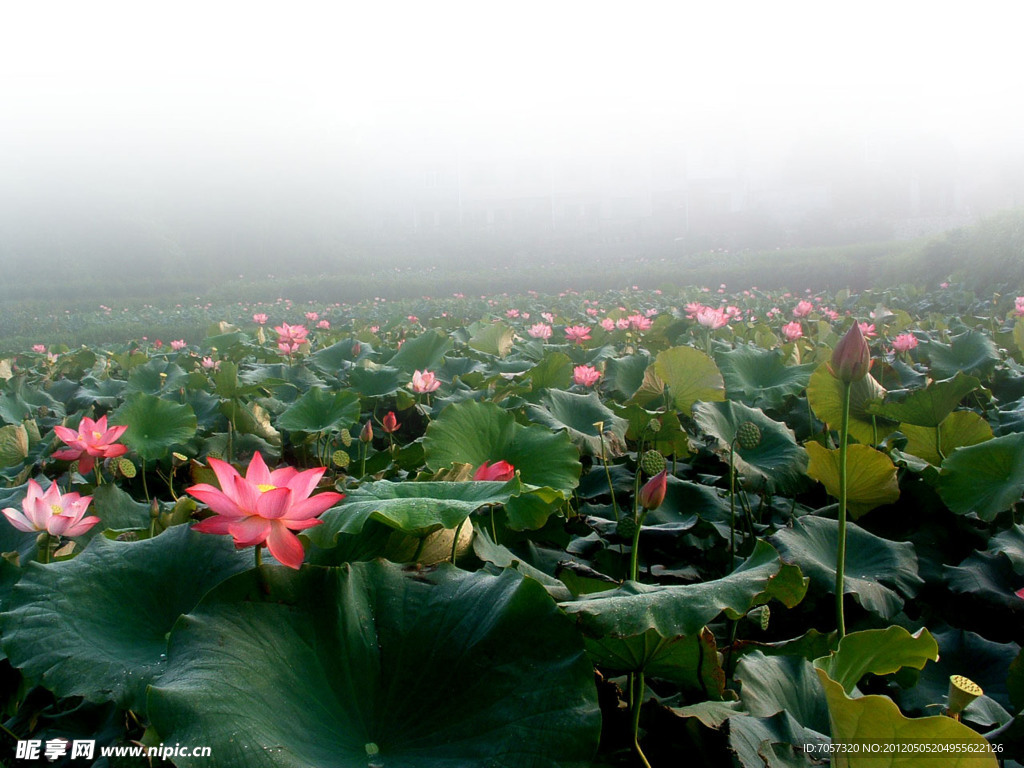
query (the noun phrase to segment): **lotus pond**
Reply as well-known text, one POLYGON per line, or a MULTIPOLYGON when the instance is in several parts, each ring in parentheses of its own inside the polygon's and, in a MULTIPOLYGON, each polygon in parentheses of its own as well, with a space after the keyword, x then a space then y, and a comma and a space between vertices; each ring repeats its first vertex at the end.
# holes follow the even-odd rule
POLYGON ((230 306, 204 338, 72 347, 38 346, 0 361, 0 683, 5 749, 19 740, 92 739, 99 744, 210 746, 213 758, 173 757, 176 766, 306 767, 791 766, 1015 766, 1024 753, 1024 298, 978 298, 953 287, 796 295, 719 289, 433 299, 401 304, 230 306))

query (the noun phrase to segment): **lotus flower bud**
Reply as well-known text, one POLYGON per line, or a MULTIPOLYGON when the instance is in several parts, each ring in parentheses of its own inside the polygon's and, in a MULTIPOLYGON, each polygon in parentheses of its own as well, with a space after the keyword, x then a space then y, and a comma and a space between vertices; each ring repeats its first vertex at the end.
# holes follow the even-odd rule
POLYGON ((400 425, 397 421, 394 411, 389 411, 384 417, 382 421, 382 427, 385 433, 389 434, 397 431, 400 425))
POLYGON ((667 468, 651 479, 640 488, 639 499, 640 506, 647 510, 652 510, 656 509, 663 503, 667 489, 667 468))
POLYGON ((473 480, 480 481, 500 481, 505 482, 512 479, 515 475, 515 469, 513 465, 504 460, 500 460, 492 464, 486 461, 478 467, 473 476, 473 480))
POLYGON ((858 322, 854 322, 849 330, 835 347, 831 360, 830 369, 834 377, 847 384, 851 384, 860 380, 867 374, 872 364, 870 350, 858 322))
POLYGON ((360 432, 359 440, 364 443, 370 443, 373 439, 373 432, 371 420, 367 420, 360 432))

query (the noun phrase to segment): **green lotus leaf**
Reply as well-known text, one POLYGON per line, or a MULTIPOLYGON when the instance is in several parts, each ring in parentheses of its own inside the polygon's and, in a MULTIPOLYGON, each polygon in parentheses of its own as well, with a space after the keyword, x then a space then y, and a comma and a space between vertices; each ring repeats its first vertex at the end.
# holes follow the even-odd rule
POLYGON ((770 717, 780 712, 787 712, 803 726, 823 734, 829 733, 828 708, 820 682, 810 661, 798 656, 767 656, 757 650, 742 657, 736 668, 736 679, 741 685, 741 701, 748 712, 757 717, 770 717))
MULTIPOLYGON (((313 765, 358 768, 376 765, 482 768, 495 765, 549 768, 588 762, 597 748, 601 721, 591 667, 577 633, 537 582, 508 569, 494 576, 443 566, 435 571, 405 572, 398 566, 378 561, 334 568, 262 569, 269 597, 252 571, 223 583, 177 624, 170 637, 168 669, 149 693, 149 715, 163 742, 210 745, 219 765, 228 768, 306 768, 313 765)), ((203 767, 210 758, 174 758, 179 768, 203 767)))
MULTIPOLYGON (((876 445, 891 433, 895 424, 870 412, 869 403, 883 399, 886 391, 869 373, 862 379, 852 384, 851 393, 849 431, 858 442, 868 445, 876 445)), ((812 375, 807 390, 807 396, 814 414, 832 429, 839 429, 842 418, 843 384, 832 375, 826 364, 822 364, 812 375)))
POLYGON ((27 419, 40 419, 40 408, 44 408, 51 418, 59 420, 65 416, 65 409, 64 405, 36 386, 26 384, 23 378, 16 378, 7 384, 6 390, 0 396, 0 419, 12 425, 18 425, 27 419))
POLYGON ((13 664, 59 696, 82 696, 94 702, 113 701, 122 707, 144 712, 146 687, 165 668, 166 636, 180 615, 190 611, 203 595, 222 580, 251 566, 251 553, 236 553, 229 537, 193 533, 187 526, 177 526, 154 538, 133 543, 117 542, 98 535, 76 558, 46 565, 31 563, 13 591, 0 621, 4 649, 13 664))
MULTIPOLYGON (((937 716, 915 719, 905 718, 891 698, 878 695, 850 697, 858 680, 866 674, 890 674, 906 666, 922 669, 927 661, 938 657, 938 646, 926 629, 913 636, 903 628, 894 626, 887 629, 851 633, 842 640, 838 650, 829 656, 816 660, 815 666, 828 702, 833 742, 865 742, 913 744, 928 742, 971 745, 982 752, 957 752, 923 753, 912 755, 913 765, 928 768, 997 768, 998 763, 994 754, 987 751, 988 743, 979 733, 949 717, 937 716)), ((834 755, 833 766, 856 766, 864 762, 891 768, 907 764, 907 754, 881 753, 870 757, 844 754, 834 755)))
POLYGON ((576 450, 566 432, 554 432, 540 425, 523 426, 517 423, 513 414, 492 403, 466 401, 447 406, 427 427, 423 442, 427 467, 434 471, 459 463, 471 465, 475 469, 485 462, 507 461, 518 471, 524 483, 540 487, 547 486, 566 494, 577 486, 582 468, 576 450))
POLYGON ((29 436, 24 424, 0 426, 0 469, 20 465, 28 455, 29 449, 29 436))
POLYGON ((139 393, 130 398, 111 415, 109 425, 127 425, 127 429, 120 440, 145 460, 159 460, 166 456, 172 449, 190 440, 196 433, 197 421, 192 409, 187 405, 173 402, 145 393, 139 393))
POLYGON ((602 439, 598 424, 603 425, 603 433, 610 433, 620 441, 624 441, 628 422, 616 415, 602 403, 597 393, 578 394, 556 390, 550 390, 541 397, 541 404, 527 406, 527 413, 532 421, 556 431, 564 430, 583 455, 601 455, 602 439))
POLYGON ((125 392, 130 393, 138 392, 154 395, 178 389, 187 377, 185 371, 176 364, 163 359, 154 359, 143 365, 135 368, 128 378, 125 392))
POLYGON ((703 352, 692 347, 679 346, 662 351, 657 355, 654 365, 654 370, 657 376, 668 388, 674 407, 687 416, 694 404, 699 401, 725 401, 725 386, 722 375, 714 361, 703 352))
POLYGON ((547 354, 532 368, 523 375, 528 378, 534 391, 545 389, 565 389, 572 383, 573 367, 573 361, 563 352, 555 351, 547 354))
MULTIPOLYGON (((876 507, 896 502, 900 492, 895 465, 887 455, 867 445, 854 444, 847 446, 847 500, 849 513, 855 519, 876 507)), ((835 498, 839 498, 839 479, 840 449, 829 450, 817 443, 811 441, 806 447, 809 460, 807 475, 823 484, 829 494, 835 498)))
POLYGON ((790 608, 800 602, 806 592, 807 582, 798 569, 781 562, 775 549, 766 542, 759 540, 752 555, 732 573, 724 578, 696 584, 676 586, 650 585, 629 581, 617 589, 590 594, 575 601, 559 604, 575 620, 585 635, 593 638, 638 636, 652 630, 664 638, 698 634, 704 626, 723 612, 733 618, 743 616, 753 607, 764 604, 774 597, 790 608))
POLYGON ((781 350, 775 349, 762 350, 750 345, 742 345, 733 350, 716 353, 715 358, 724 380, 728 397, 732 400, 741 400, 749 406, 769 408, 780 408, 786 398, 799 395, 808 386, 815 364, 786 365, 781 350))
POLYGON ((471 329, 473 333, 468 342, 469 347, 485 354, 501 358, 506 357, 512 349, 515 336, 514 329, 500 322, 484 324, 477 324, 471 329))
POLYGON ((522 483, 514 478, 507 482, 482 481, 470 482, 455 482, 435 481, 398 483, 384 480, 365 484, 350 491, 342 502, 321 515, 322 524, 310 529, 304 535, 320 548, 327 549, 332 548, 339 533, 352 534, 359 533, 367 520, 374 519, 410 535, 423 536, 441 528, 455 529, 475 510, 484 506, 508 503, 509 499, 522 492, 522 483))
POLYGON ((434 370, 442 365, 444 355, 452 347, 452 340, 441 329, 431 329, 416 337, 404 341, 401 347, 388 362, 389 366, 410 374, 417 370, 423 371, 434 370))
POLYGON ((628 425, 626 435, 628 440, 639 441, 642 437, 646 448, 656 450, 667 456, 685 457, 690 454, 689 436, 682 427, 677 414, 673 412, 661 412, 649 411, 635 403, 625 406, 612 403, 609 408, 619 417, 625 419, 628 425), (658 425, 656 433, 650 427, 652 420, 656 420, 658 425))
POLYGON ((387 366, 363 367, 358 366, 349 371, 349 384, 352 390, 365 397, 375 397, 392 395, 403 386, 403 374, 398 368, 387 366))
POLYGON ((736 470, 752 488, 789 493, 797 488, 807 467, 808 453, 796 442, 794 432, 783 423, 768 418, 761 410, 733 401, 722 402, 695 404, 693 410, 694 419, 703 432, 715 438, 716 451, 725 463, 729 462, 731 452, 736 470), (755 424, 760 432, 760 439, 756 446, 744 447, 736 443, 737 430, 743 423, 755 424))
POLYGON ((639 353, 618 358, 611 358, 606 360, 603 383, 607 390, 618 395, 625 400, 633 396, 643 384, 646 371, 650 364, 650 357, 646 354, 639 353))
MULTIPOLYGON (((913 544, 909 542, 893 542, 874 535, 851 522, 847 524, 847 546, 845 570, 844 593, 850 595, 867 610, 885 619, 891 619, 903 608, 903 595, 913 597, 924 582, 918 575, 918 563, 913 544)), ((814 589, 834 595, 838 530, 838 521, 807 515, 797 520, 792 527, 780 530, 768 540, 779 550, 784 561, 794 563, 809 577, 814 589)))
POLYGON ((869 406, 868 410, 889 419, 921 427, 938 427, 956 408, 966 395, 977 389, 982 383, 975 377, 958 372, 955 377, 944 381, 934 381, 924 388, 913 391, 901 402, 888 402, 869 406))
POLYGON ((972 411, 955 411, 945 418, 937 428, 917 426, 909 424, 900 424, 900 430, 908 439, 906 451, 927 461, 935 466, 939 466, 945 457, 957 448, 979 444, 993 438, 992 428, 983 417, 972 411))
POLYGON ((981 331, 969 330, 952 338, 949 345, 930 340, 925 347, 931 362, 930 367, 932 377, 939 380, 952 378, 960 373, 984 377, 990 375, 1000 358, 997 348, 991 339, 981 331))
POLYGON ((342 390, 332 393, 325 388, 312 387, 277 418, 276 423, 277 427, 293 431, 313 433, 349 428, 359 420, 361 409, 359 396, 348 390, 342 390))
POLYGON ((938 486, 940 497, 951 510, 960 514, 974 513, 983 520, 991 521, 1001 512, 1009 509, 1020 500, 1024 490, 1024 433, 1015 433, 954 450, 942 463, 938 486))

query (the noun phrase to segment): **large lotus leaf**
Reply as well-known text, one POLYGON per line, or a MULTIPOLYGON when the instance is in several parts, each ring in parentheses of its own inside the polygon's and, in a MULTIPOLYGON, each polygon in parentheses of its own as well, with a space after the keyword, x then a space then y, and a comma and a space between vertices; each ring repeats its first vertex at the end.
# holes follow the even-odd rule
MULTIPOLYGON (((869 409, 869 404, 882 399, 887 391, 869 374, 851 386, 850 418, 849 425, 850 433, 858 442, 868 445, 878 444, 893 431, 894 424, 879 416, 873 415, 869 409)), ((814 414, 832 429, 840 429, 842 417, 843 385, 828 369, 827 365, 823 364, 812 374, 807 390, 807 396, 814 414)))
POLYGON ((349 373, 349 384, 354 391, 366 397, 379 397, 393 394, 401 388, 403 380, 402 372, 397 368, 389 366, 372 366, 368 362, 366 367, 355 367, 349 373))
MULTIPOLYGON (((306 768, 313 765, 358 768, 374 765, 437 768, 500 766, 547 768, 586 762, 596 750, 601 723, 592 669, 579 636, 538 583, 508 569, 495 577, 444 566, 435 571, 405 573, 401 567, 379 561, 332 568, 262 569, 270 595, 264 596, 254 572, 243 574, 219 586, 175 626, 170 639, 168 670, 150 691, 149 715, 163 742, 211 745, 219 766, 227 768, 306 768)), ((208 765, 209 759, 174 758, 180 768, 208 765)))
POLYGON ((541 404, 528 406, 527 411, 531 420, 555 431, 565 430, 583 454, 600 456, 602 449, 601 427, 604 433, 611 433, 619 440, 624 441, 628 423, 603 405, 597 393, 578 394, 556 390, 548 390, 541 399, 541 404))
POLYGON ((512 328, 500 322, 485 324, 475 330, 468 342, 469 347, 485 354, 503 358, 507 356, 511 350, 514 342, 515 334, 512 328))
POLYGON ((677 414, 673 412, 663 412, 649 411, 635 403, 625 406, 612 403, 611 410, 627 422, 626 436, 628 440, 638 441, 643 438, 645 449, 654 449, 667 456, 685 457, 690 454, 689 437, 682 427, 677 414), (652 421, 657 427, 656 432, 652 427, 652 421))
POLYGON ((983 520, 990 521, 1019 501, 1024 493, 1024 433, 1015 433, 954 450, 942 463, 938 487, 941 498, 950 509, 961 514, 973 512, 983 520))
POLYGON ((953 412, 966 395, 972 392, 981 385, 980 379, 958 372, 955 377, 944 381, 935 381, 924 388, 913 391, 901 402, 888 402, 869 407, 870 411, 892 420, 923 427, 936 427, 953 412))
POLYGON ((615 673, 644 672, 647 676, 667 680, 676 684, 689 694, 719 700, 723 697, 725 686, 725 673, 722 667, 714 635, 709 629, 703 628, 697 635, 664 638, 654 630, 649 630, 641 635, 625 638, 607 636, 600 638, 586 638, 586 647, 592 662, 606 671, 615 673))
POLYGON ((495 543, 492 538, 486 526, 477 526, 477 531, 473 541, 473 552, 482 562, 491 563, 501 568, 511 568, 517 570, 524 575, 538 581, 555 600, 569 600, 572 596, 571 591, 566 587, 565 583, 528 563, 505 546, 495 543))
POLYGON ((1001 553, 983 552, 974 552, 957 566, 943 565, 944 576, 952 592, 966 596, 977 606, 985 605, 1008 619, 1024 611, 1024 604, 1015 593, 1021 589, 1022 578, 1014 570, 1010 559, 1001 553))
POLYGON ((1011 664, 1021 651, 1016 643, 996 643, 969 631, 949 627, 933 633, 939 648, 939 657, 936 663, 927 665, 921 673, 913 687, 900 693, 899 702, 902 710, 916 710, 921 713, 931 714, 935 712, 934 705, 941 703, 948 692, 950 675, 963 675, 979 685, 988 696, 1007 709, 1012 709, 1007 683, 1011 664))
POLYGON ((834 756, 833 766, 881 765, 891 768, 908 764, 930 768, 996 768, 998 762, 994 754, 989 751, 988 742, 974 730, 948 717, 940 716, 912 719, 905 718, 889 697, 874 695, 852 698, 843 690, 843 686, 832 679, 825 670, 819 668, 817 672, 825 690, 830 712, 833 743, 846 742, 861 745, 868 743, 878 744, 879 751, 868 758, 839 752, 834 756), (969 745, 972 751, 952 751, 947 748, 939 752, 907 754, 885 753, 883 744, 900 744, 910 746, 930 744, 969 745))
POLYGON ((1024 525, 1016 524, 989 539, 989 553, 994 554, 998 553, 1008 558, 1014 570, 1024 576, 1024 525))
POLYGON ((788 712, 780 712, 770 717, 762 718, 747 716, 736 716, 728 720, 729 733, 728 745, 743 768, 813 768, 822 765, 823 746, 830 741, 822 734, 802 726, 788 712))
POLYGON ((322 515, 323 524, 308 530, 305 535, 317 546, 327 550, 333 546, 339 533, 355 534, 361 531, 366 521, 372 518, 410 535, 423 536, 441 528, 455 529, 475 510, 483 506, 502 504, 521 492, 522 484, 514 478, 507 482, 453 482, 437 481, 396 483, 384 480, 365 484, 350 491, 342 502, 322 515))
POLYGON ((388 362, 389 366, 408 373, 418 370, 422 371, 433 370, 441 366, 444 355, 452 345, 451 339, 442 331, 438 329, 432 329, 419 336, 404 341, 401 347, 388 362))
POLYGON ((24 379, 18 378, 9 383, 6 391, 0 394, 0 419, 10 424, 15 425, 21 424, 25 419, 40 418, 40 408, 45 408, 47 413, 58 420, 65 416, 65 408, 61 403, 36 386, 26 385, 24 379))
POLYGON ((777 552, 763 540, 759 540, 752 555, 733 572, 724 578, 696 584, 676 586, 648 585, 631 581, 616 589, 592 594, 572 602, 561 603, 562 609, 575 618, 584 634, 591 637, 627 637, 639 635, 653 629, 662 637, 696 634, 709 622, 723 612, 734 618, 745 615, 749 610, 774 598, 790 608, 800 602, 806 592, 807 584, 799 569, 780 562, 777 552))
POLYGON ((703 352, 692 347, 678 346, 662 351, 657 355, 654 365, 655 374, 668 388, 674 407, 687 416, 694 404, 699 401, 713 402, 725 400, 725 385, 722 375, 713 359, 703 352))
POLYGON ((617 358, 610 358, 606 361, 604 374, 603 385, 608 391, 617 395, 624 400, 629 398, 640 388, 643 383, 646 371, 651 362, 648 354, 642 352, 617 358))
POLYGON ((540 425, 523 426, 517 423, 513 414, 492 403, 470 401, 448 405, 428 426, 423 441, 426 466, 434 471, 459 463, 469 464, 475 468, 486 462, 508 461, 518 471, 523 482, 537 486, 547 486, 566 493, 577 486, 582 468, 576 450, 566 432, 554 432, 540 425))
POLYGON ((808 453, 796 442, 794 432, 784 424, 768 418, 761 410, 732 401, 713 403, 697 403, 694 407, 694 419, 703 432, 714 437, 718 454, 728 464, 731 452, 735 451, 733 461, 737 472, 754 488, 772 491, 791 492, 798 486, 807 467, 808 453), (760 440, 757 445, 749 448, 736 444, 737 429, 746 422, 754 423, 760 431, 760 440))
POLYGON ((220 403, 219 409, 230 421, 237 433, 254 435, 276 446, 280 446, 282 441, 281 433, 272 425, 270 415, 264 407, 254 400, 228 400, 220 403))
MULTIPOLYGON (((893 618, 903 607, 903 595, 913 597, 924 582, 918 575, 918 563, 913 543, 888 541, 848 522, 844 593, 849 594, 866 609, 885 619, 893 618)), ((805 515, 795 522, 793 527, 781 530, 769 539, 780 552, 784 561, 796 564, 810 579, 813 586, 820 591, 834 594, 838 532, 838 521, 805 515)))
POLYGON ((627 402, 645 407, 656 407, 662 404, 667 404, 665 384, 656 372, 656 366, 652 364, 645 370, 643 381, 638 389, 633 394, 627 402))
POLYGON ((937 428, 900 424, 900 430, 908 439, 906 451, 927 461, 938 467, 947 455, 957 448, 979 444, 993 438, 992 428, 983 417, 972 411, 954 411, 937 428))
POLYGON ((912 634, 902 627, 891 625, 887 628, 853 632, 847 635, 840 641, 838 649, 828 655, 815 660, 815 667, 824 671, 848 693, 852 693, 859 680, 868 674, 882 675, 894 673, 906 666, 923 669, 927 661, 937 660, 939 649, 934 637, 925 629, 912 634))
POLYGON ((276 423, 278 427, 291 431, 308 432, 322 432, 349 427, 359 420, 361 409, 359 397, 351 391, 342 390, 332 394, 326 388, 312 387, 277 418, 276 423))
POLYGON ((29 435, 23 424, 0 426, 0 469, 20 465, 28 455, 29 449, 29 435))
POLYGON ((112 409, 116 407, 126 386, 126 381, 115 379, 97 379, 91 376, 87 376, 81 380, 81 384, 72 401, 74 407, 85 408, 91 405, 95 405, 105 409, 112 409))
POLYGON ((147 393, 140 393, 127 400, 122 406, 112 413, 109 421, 109 425, 127 425, 127 429, 120 440, 145 460, 159 460, 168 454, 172 448, 190 440, 196 433, 197 421, 192 409, 187 405, 168 401, 147 393))
POLYGON ((952 338, 950 344, 946 345, 936 341, 929 341, 925 347, 931 362, 930 368, 933 378, 941 380, 951 378, 962 372, 966 374, 974 374, 983 378, 989 376, 1000 358, 997 348, 991 339, 981 331, 969 330, 952 338))
POLYGON ((30 678, 36 678, 58 696, 82 696, 93 701, 113 701, 122 707, 144 711, 146 687, 164 669, 167 634, 180 615, 191 610, 203 595, 222 580, 251 566, 251 553, 237 553, 228 537, 197 534, 179 525, 154 538, 130 544, 97 536, 77 558, 45 565, 31 563, 11 595, 7 611, 0 615, 3 646, 12 663, 30 678))
POLYGON ((222 398, 238 398, 255 393, 261 389, 260 385, 252 383, 242 383, 239 374, 239 368, 237 364, 229 361, 222 361, 211 377, 214 385, 214 393, 222 398))
POLYGON ((95 526, 81 538, 87 539, 99 534, 105 529, 115 530, 148 528, 151 520, 150 513, 151 505, 137 501, 116 485, 108 483, 94 489, 91 494, 93 500, 88 513, 100 517, 101 524, 95 526))
POLYGON ((372 354, 374 350, 368 343, 357 341, 351 338, 347 338, 328 347, 319 350, 310 356, 309 360, 317 369, 323 373, 331 375, 349 366, 358 358, 372 354))
POLYGON ((780 712, 787 712, 802 725, 819 733, 829 733, 828 707, 821 686, 810 660, 796 656, 767 656, 759 651, 753 651, 742 658, 736 667, 736 678, 740 683, 741 700, 749 713, 758 717, 769 717, 780 712))
POLYGON ((524 374, 529 378, 532 389, 536 391, 543 389, 564 389, 571 385, 573 370, 573 363, 566 353, 555 351, 544 356, 539 363, 524 374))
MULTIPOLYGON (((896 502, 900 492, 895 465, 887 455, 867 445, 853 444, 847 446, 847 494, 848 510, 854 519, 879 506, 896 502)), ((835 498, 839 497, 840 449, 830 450, 813 441, 806 445, 809 462, 806 474, 824 485, 828 493, 835 498)))
POLYGON ((141 392, 153 395, 175 390, 182 385, 187 376, 184 370, 174 363, 158 358, 134 369, 128 378, 126 388, 127 393, 141 392))
POLYGON ((729 398, 735 400, 741 400, 752 407, 779 408, 787 397, 799 395, 808 386, 815 364, 786 365, 781 350, 773 349, 763 350, 751 345, 742 345, 733 350, 717 353, 714 358, 721 371, 729 398))

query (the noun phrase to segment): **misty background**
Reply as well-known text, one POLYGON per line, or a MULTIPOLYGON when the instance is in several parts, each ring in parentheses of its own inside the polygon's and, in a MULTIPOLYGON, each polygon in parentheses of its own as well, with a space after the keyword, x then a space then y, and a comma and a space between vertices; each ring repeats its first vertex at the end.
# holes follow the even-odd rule
POLYGON ((66 283, 133 283, 149 291, 190 277, 189 287, 224 277, 362 273, 399 266, 445 270, 653 259, 682 264, 721 251, 758 251, 908 240, 975 223, 983 215, 1024 204, 1024 148, 1012 3, 981 3, 951 9, 918 2, 837 4, 803 2, 706 4, 488 3, 474 2, 342 4, 64 2, 5 7, 0 34, 0 259, 7 293, 40 297, 66 283))

